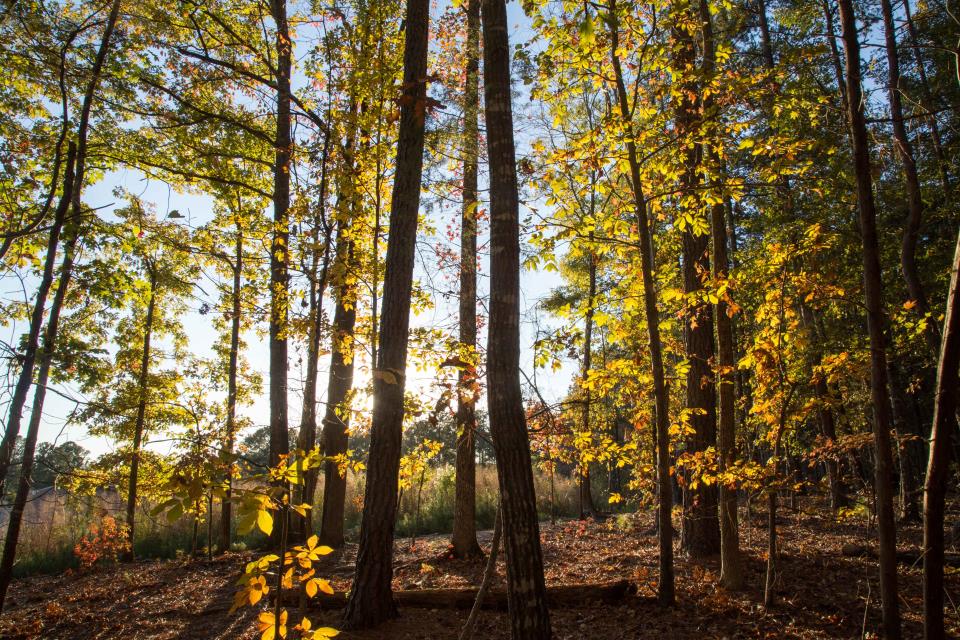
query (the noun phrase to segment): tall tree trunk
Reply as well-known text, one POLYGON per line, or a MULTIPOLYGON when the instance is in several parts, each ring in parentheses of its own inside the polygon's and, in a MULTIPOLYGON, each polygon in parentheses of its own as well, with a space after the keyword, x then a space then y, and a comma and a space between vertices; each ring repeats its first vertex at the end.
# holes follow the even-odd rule
MULTIPOLYGON (((341 220, 339 226, 334 270, 336 301, 331 339, 331 362, 328 384, 326 412, 323 421, 323 432, 322 439, 325 457, 332 458, 346 454, 348 445, 349 414, 343 405, 353 385, 354 369, 354 334, 356 319, 356 290, 347 272, 354 261, 353 252, 353 242, 350 238, 349 220, 341 220)), ((334 547, 341 547, 344 542, 344 514, 346 490, 346 477, 335 460, 327 459, 324 469, 324 488, 319 538, 322 543, 334 547)))
MULTIPOLYGON (((590 418, 591 400, 589 390, 585 387, 591 366, 594 301, 596 294, 596 284, 597 258, 591 246, 589 270, 588 306, 585 319, 582 380, 584 387, 584 402, 581 420, 581 430, 585 433, 590 433, 590 418)), ((593 499, 591 487, 591 479, 589 463, 581 463, 579 482, 580 518, 584 519, 596 515, 597 511, 593 499)))
POLYGON ((405 24, 404 68, 396 167, 389 225, 390 233, 386 259, 377 366, 374 370, 374 403, 366 487, 355 578, 345 614, 345 625, 352 629, 373 627, 397 614, 391 591, 394 526, 396 518, 410 307, 423 160, 424 130, 427 105, 426 89, 429 12, 429 0, 408 0, 405 24))
POLYGON ((482 0, 482 22, 484 49, 485 108, 490 179, 491 215, 490 257, 491 275, 487 358, 488 408, 499 481, 507 568, 508 604, 511 621, 511 635, 514 640, 547 640, 551 637, 532 467, 519 373, 520 340, 519 323, 519 207, 511 98, 510 55, 505 0, 482 0))
MULTIPOLYGON (((718 442, 721 471, 731 467, 736 461, 735 384, 734 374, 736 367, 732 318, 732 312, 725 299, 719 298, 715 308, 717 343, 718 387, 718 442)), ((721 582, 727 589, 740 589, 743 585, 743 571, 739 545, 737 490, 724 484, 719 484, 719 511, 721 574, 721 582)), ((711 207, 711 228, 713 259, 713 278, 717 285, 727 280, 729 271, 725 184, 714 183, 714 195, 719 201, 711 207)), ((707 80, 712 82, 716 75, 716 51, 708 0, 700 0, 700 16, 703 27, 704 71, 707 80)), ((708 157, 716 175, 724 175, 722 161, 716 151, 710 148, 708 157)), ((708 96, 705 100, 704 112, 707 118, 716 118, 714 101, 708 96)))
MULTIPOLYGON (((888 98, 893 127, 894 145, 901 162, 906 189, 908 214, 901 245, 901 271, 910 296, 916 303, 916 311, 925 316, 929 311, 929 304, 919 274, 916 259, 916 250, 924 208, 917 168, 912 146, 905 127, 900 88, 899 59, 891 0, 880 0, 883 16, 888 74, 888 98)), ((936 353, 940 346, 939 328, 936 322, 929 318, 925 336, 932 352, 936 353)))
MULTIPOLYGON (((714 358, 713 315, 710 305, 698 303, 689 313, 684 325, 684 344, 689 367, 686 377, 686 407, 697 412, 690 420, 694 433, 686 441, 687 452, 696 454, 716 445, 716 398, 710 363, 714 358)), ((700 483, 696 489, 691 489, 688 482, 683 491, 682 545, 693 557, 699 558, 718 553, 720 549, 717 486, 700 483)), ((681 95, 675 108, 676 128, 681 141, 684 167, 681 176, 682 198, 699 200, 698 166, 702 162, 701 149, 692 140, 698 127, 697 116, 698 106, 694 97, 700 88, 695 80, 686 76, 680 80, 681 95)), ((689 226, 682 235, 682 271, 685 294, 694 294, 704 288, 703 279, 710 271, 707 235, 697 235, 689 226)), ((681 69, 693 69, 696 55, 695 39, 688 24, 678 23, 673 27, 674 63, 681 69)), ((684 4, 675 9, 679 15, 692 12, 694 7, 684 4)))
MULTIPOLYGON (((327 285, 331 238, 331 226, 326 216, 327 166, 329 152, 330 136, 328 132, 325 136, 321 157, 320 193, 318 199, 318 213, 314 219, 311 236, 312 254, 309 270, 309 299, 307 349, 307 367, 304 385, 300 427, 297 448, 304 452, 311 452, 316 445, 317 433, 317 387, 323 315, 323 300, 327 285), (325 227, 321 251, 320 227, 325 227)), ((309 469, 304 472, 303 484, 300 494, 301 502, 314 506, 318 474, 316 469, 309 469)), ((312 510, 308 510, 294 531, 301 540, 306 540, 313 532, 312 510)))
POLYGON ((144 333, 140 367, 138 374, 138 401, 134 427, 134 436, 131 455, 126 511, 127 532, 130 548, 125 554, 125 560, 132 561, 135 557, 134 543, 135 539, 136 510, 138 495, 138 479, 140 454, 145 428, 149 389, 149 367, 151 355, 151 341, 154 324, 157 289, 157 278, 155 265, 148 265, 149 279, 148 301, 144 324, 144 333))
MULTIPOLYGON (((270 358, 269 371, 270 424, 269 466, 277 465, 281 457, 289 452, 288 414, 288 350, 289 274, 289 242, 290 171, 292 146, 291 125, 291 44, 287 15, 287 0, 271 0, 270 9, 275 23, 276 73, 276 92, 277 112, 275 142, 273 207, 273 224, 270 259, 270 312, 269 345, 270 358)), ((276 543, 282 527, 275 527, 273 537, 276 543)))
MULTIPOLYGON (((240 342, 243 258, 244 239, 239 207, 236 220, 234 260, 231 265, 233 278, 231 296, 232 309, 231 314, 231 327, 227 379, 227 411, 224 444, 225 452, 229 459, 233 455, 236 436, 237 383, 240 342)), ((233 474, 231 469, 227 471, 225 494, 221 505, 220 538, 219 545, 222 552, 230 551, 232 540, 232 490, 233 474)))
POLYGON ((944 627, 944 518, 945 498, 948 480, 952 440, 955 436, 955 418, 960 390, 960 290, 960 236, 958 236, 951 276, 937 377, 934 414, 924 496, 924 550, 923 557, 924 637, 928 640, 940 640, 946 637, 944 627))
POLYGON ((461 367, 458 374, 457 439, 455 500, 452 542, 454 557, 461 558, 483 556, 476 535, 476 503, 475 453, 477 364, 476 360, 477 324, 476 301, 477 226, 476 216, 478 205, 479 122, 480 0, 467 0, 466 82, 464 100, 463 161, 464 168, 461 236, 459 318, 459 341, 462 348, 471 354, 470 367, 461 367))
POLYGON ((669 395, 663 362, 663 346, 661 341, 659 325, 658 297, 654 273, 655 250, 641 177, 640 166, 633 132, 632 115, 618 52, 619 42, 619 18, 616 0, 609 0, 610 55, 615 77, 620 119, 627 133, 626 140, 627 155, 630 169, 630 182, 637 225, 649 353, 653 382, 655 403, 658 504, 657 516, 659 551, 659 569, 658 600, 663 605, 672 605, 675 601, 675 585, 673 563, 673 536, 672 513, 673 499, 670 468, 669 411, 669 395))
POLYGON ((889 639, 900 639, 901 629, 897 587, 896 534, 892 490, 892 455, 890 439, 891 411, 887 374, 884 320, 883 288, 876 223, 876 213, 872 190, 871 164, 861 85, 860 50, 853 0, 838 0, 845 54, 848 119, 852 137, 859 214, 863 248, 864 287, 871 352, 871 392, 874 409, 873 427, 876 453, 875 482, 879 539, 880 577, 884 632, 889 639))
MULTIPOLYGON (((67 226, 65 231, 66 239, 58 284, 45 330, 42 347, 39 353, 38 375, 20 470, 18 487, 8 522, 2 558, 0 558, 0 611, 2 611, 6 595, 12 576, 24 511, 32 485, 32 473, 36 448, 51 365, 56 346, 60 318, 72 275, 76 245, 78 241, 78 229, 75 223, 67 226)), ((64 192, 69 191, 72 180, 74 149, 72 143, 68 150, 68 157, 64 182, 64 192)))

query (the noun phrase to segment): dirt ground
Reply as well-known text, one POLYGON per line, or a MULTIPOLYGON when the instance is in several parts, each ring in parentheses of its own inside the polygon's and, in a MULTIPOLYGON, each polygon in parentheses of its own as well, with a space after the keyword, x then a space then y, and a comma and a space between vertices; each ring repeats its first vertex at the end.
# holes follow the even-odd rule
MULTIPOLYGON (((547 585, 632 580, 638 591, 617 605, 590 604, 551 612, 555 637, 562 639, 679 638, 869 638, 879 625, 879 590, 875 560, 844 556, 842 546, 873 539, 865 523, 837 523, 824 511, 784 510, 779 528, 782 552, 777 606, 766 612, 761 604, 765 562, 765 514, 757 512, 749 523, 741 512, 742 545, 745 551, 748 588, 735 594, 718 587, 719 568, 717 559, 695 564, 677 552, 677 606, 666 610, 654 603, 657 555, 656 538, 646 533, 652 523, 651 515, 583 522, 575 521, 541 525, 547 585)), ((89 639, 256 639, 254 619, 261 609, 247 609, 228 615, 235 581, 244 562, 254 554, 231 553, 211 561, 147 562, 98 569, 85 574, 33 577, 12 584, 6 613, 0 619, 0 638, 89 639)), ((412 589, 478 585, 484 564, 450 560, 445 535, 396 541, 394 589, 412 589)), ((341 633, 343 640, 387 639, 455 639, 468 612, 442 609, 406 609, 398 619, 373 631, 341 633)), ((922 637, 921 566, 900 565, 900 589, 905 638, 922 637)), ((356 547, 349 545, 342 552, 328 557, 320 574, 329 577, 338 591, 349 589, 356 547)), ((960 572, 947 573, 947 620, 952 636, 960 638, 960 572)), ((475 638, 509 638, 507 614, 490 612, 479 615, 475 638)), ((919 525, 900 528, 898 549, 916 551, 922 535, 919 525)), ((339 611, 313 612, 313 623, 338 627, 339 611)), ((504 568, 501 560, 496 584, 504 584, 504 568)), ((490 531, 479 535, 485 548, 490 542, 490 531)))

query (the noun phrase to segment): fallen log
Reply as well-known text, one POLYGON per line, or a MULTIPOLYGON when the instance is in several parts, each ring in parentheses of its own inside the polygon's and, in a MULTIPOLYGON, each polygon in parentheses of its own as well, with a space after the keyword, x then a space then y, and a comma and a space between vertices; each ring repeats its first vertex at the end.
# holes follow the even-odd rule
MULTIPOLYGON (((868 557, 873 559, 877 559, 877 552, 875 548, 867 545, 856 543, 848 543, 843 545, 841 552, 843 556, 850 557, 868 557)), ((899 563, 910 565, 920 565, 923 561, 923 555, 922 551, 916 550, 899 550, 896 554, 899 563)), ((960 567, 960 554, 954 553, 946 553, 944 557, 944 565, 954 567, 960 567)))
MULTIPOLYGON (((548 605, 552 608, 575 608, 598 602, 607 603, 615 603, 635 594, 637 590, 636 585, 626 580, 608 583, 563 585, 552 586, 547 588, 548 605)), ((474 588, 450 588, 446 589, 422 589, 394 591, 394 599, 399 607, 439 609, 469 609, 473 606, 478 590, 474 588)), ((347 594, 342 591, 331 595, 319 593, 307 602, 308 608, 319 609, 333 609, 346 607, 347 594)), ((492 589, 487 592, 481 608, 507 611, 507 594, 505 589, 492 589)), ((285 606, 298 606, 300 597, 297 592, 285 591, 281 597, 281 603, 285 606)))

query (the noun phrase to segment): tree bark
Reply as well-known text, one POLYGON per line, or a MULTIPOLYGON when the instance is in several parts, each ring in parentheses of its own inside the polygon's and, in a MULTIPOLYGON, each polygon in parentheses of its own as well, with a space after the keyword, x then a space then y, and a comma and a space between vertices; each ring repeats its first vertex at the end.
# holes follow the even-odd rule
POLYGON ((878 522, 881 594, 884 632, 888 638, 896 640, 902 637, 897 589, 896 536, 891 480, 892 456, 890 439, 891 411, 887 374, 883 290, 876 222, 876 213, 872 190, 871 164, 861 85, 860 51, 855 14, 852 0, 838 0, 845 54, 847 107, 853 150, 863 258, 865 300, 871 351, 871 392, 874 409, 873 427, 876 457, 875 472, 875 490, 878 522))
MULTIPOLYGON (((686 451, 695 454, 716 445, 716 398, 710 363, 714 359, 713 316, 710 305, 697 303, 689 312, 684 325, 684 345, 689 367, 686 377, 686 408, 697 412, 690 419, 694 434, 687 439, 686 451)), ((696 559, 719 553, 720 547, 717 486, 700 483, 695 490, 685 485, 683 493, 682 546, 696 559)), ((681 174, 681 198, 698 200, 698 167, 702 160, 700 149, 692 140, 698 127, 697 118, 698 106, 694 97, 700 88, 692 78, 681 78, 681 95, 675 107, 676 128, 681 142, 684 167, 681 174)), ((710 272, 707 236, 696 234, 688 227, 682 234, 682 271, 685 294, 690 295, 703 289, 703 277, 710 272)), ((673 27, 674 63, 681 69, 693 68, 696 55, 694 35, 684 23, 673 27)), ((685 5, 678 12, 692 12, 692 7, 685 5)))
POLYGON ((651 232, 636 146, 632 130, 632 116, 621 64, 617 50, 619 46, 619 20, 616 0, 609 0, 610 53, 616 84, 619 117, 627 132, 626 141, 627 154, 630 170, 630 182, 636 219, 643 285, 647 335, 655 402, 658 503, 657 514, 659 553, 658 601, 666 607, 675 603, 675 585, 673 563, 673 533, 672 516, 673 496, 671 486, 669 424, 669 395, 663 362, 663 349, 659 326, 658 296, 654 276, 655 247, 651 232))
POLYGON ((149 286, 147 308, 144 323, 144 333, 140 367, 138 374, 138 402, 135 420, 128 486, 126 513, 127 532, 130 548, 124 555, 125 560, 132 561, 135 557, 134 543, 135 538, 136 511, 138 492, 138 478, 140 454, 145 427, 149 388, 149 367, 151 355, 151 341, 155 316, 155 309, 158 283, 155 265, 148 264, 149 286))
POLYGON ((944 627, 944 519, 945 499, 948 480, 952 441, 955 436, 955 418, 960 390, 960 293, 960 236, 958 236, 951 276, 937 377, 934 414, 924 495, 924 538, 923 569, 924 619, 924 637, 928 640, 939 640, 946 637, 944 627))
POLYGON ((458 558, 478 557, 483 555, 476 536, 476 469, 475 455, 477 360, 476 266, 477 260, 477 231, 479 140, 479 67, 480 45, 480 0, 467 0, 466 80, 464 101, 463 158, 463 202, 461 230, 459 318, 459 341, 462 348, 471 354, 470 366, 459 368, 458 377, 456 480, 452 543, 454 556, 458 558))
MULTIPOLYGON (((271 0, 270 7, 276 30, 275 45, 277 59, 275 72, 277 112, 275 139, 273 210, 273 225, 270 255, 270 312, 269 345, 270 358, 269 371, 270 427, 269 466, 274 467, 289 450, 288 415, 288 350, 289 274, 289 242, 290 171, 292 146, 291 125, 291 44, 287 15, 287 0, 271 0)), ((281 527, 275 527, 272 538, 276 544, 281 527)))
POLYGON ((389 226, 390 230, 386 261, 377 365, 374 371, 374 403, 366 487, 355 578, 345 614, 345 627, 353 629, 373 627, 397 615, 391 589, 394 527, 396 519, 398 484, 411 292, 423 161, 424 131, 427 103, 426 93, 429 8, 429 0, 408 0, 405 24, 404 70, 396 167, 389 226))
POLYGON ((510 54, 505 0, 482 0, 482 12, 485 98, 491 203, 490 266, 491 270, 487 365, 488 410, 497 464, 504 528, 511 635, 516 640, 549 640, 551 631, 543 572, 543 563, 529 443, 519 376, 520 337, 519 326, 519 206, 511 99, 510 54))

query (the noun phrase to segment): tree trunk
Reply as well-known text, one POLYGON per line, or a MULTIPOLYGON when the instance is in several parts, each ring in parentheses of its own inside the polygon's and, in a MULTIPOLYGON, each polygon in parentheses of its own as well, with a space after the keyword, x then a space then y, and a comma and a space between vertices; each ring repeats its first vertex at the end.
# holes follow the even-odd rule
MULTIPOLYGON (((916 312, 923 317, 929 312, 929 304, 917 269, 916 250, 924 208, 917 168, 912 146, 905 127, 900 89, 899 59, 891 0, 880 0, 883 16, 888 73, 888 98, 893 127, 894 145, 901 162, 906 189, 908 214, 901 245, 901 271, 910 296, 916 303, 916 312)), ((940 346, 939 328, 935 320, 928 319, 925 336, 932 353, 936 353, 940 346)))
POLYGON ((485 107, 491 196, 490 215, 491 222, 490 253, 491 277, 487 358, 488 408, 501 496, 507 569, 508 599, 511 622, 511 636, 516 640, 549 640, 551 632, 543 572, 543 563, 529 443, 519 376, 520 335, 519 326, 519 207, 511 99, 510 56, 505 0, 482 0, 482 19, 484 55, 485 107))
MULTIPOLYGON (((688 313, 684 323, 684 345, 689 367, 686 377, 686 408, 697 411, 690 419, 694 434, 687 439, 686 452, 695 454, 716 445, 716 398, 710 363, 714 356, 712 308, 708 305, 697 303, 688 313)), ((683 169, 680 176, 681 198, 699 201, 698 167, 702 161, 700 145, 694 144, 698 124, 698 105, 695 96, 699 94, 700 84, 691 76, 696 60, 695 38, 689 25, 695 20, 683 21, 693 10, 692 6, 685 5, 677 9, 677 20, 672 29, 673 61, 676 68, 688 70, 678 79, 680 96, 675 105, 676 127, 682 149, 683 169)), ((719 553, 720 549, 717 488, 699 483, 698 489, 691 489, 688 482, 683 491, 682 545, 695 559, 719 553)), ((694 294, 703 289, 703 278, 710 273, 707 235, 696 235, 690 227, 682 231, 682 271, 685 294, 694 294)))
POLYGON ((148 264, 149 280, 148 300, 144 326, 144 334, 138 383, 138 402, 134 428, 134 436, 131 455, 126 512, 127 531, 130 548, 125 554, 125 559, 131 562, 135 557, 134 547, 136 510, 138 490, 138 477, 140 453, 144 434, 149 387, 149 368, 151 353, 151 343, 154 321, 157 290, 157 278, 155 268, 152 264, 148 264))
MULTIPOLYGON (((229 459, 233 455, 236 435, 237 382, 240 342, 242 281, 244 240, 239 208, 236 220, 235 254, 232 266, 233 278, 231 297, 232 306, 230 342, 228 365, 228 375, 227 412, 225 430, 225 452, 229 459)), ((220 535, 219 545, 222 552, 230 551, 232 540, 232 488, 233 474, 231 469, 227 473, 225 494, 221 506, 220 535)))
MULTIPOLYGON (((270 253, 270 312, 269 345, 270 358, 269 371, 270 427, 269 466, 276 466, 282 456, 289 452, 288 412, 288 347, 289 275, 289 242, 290 173, 292 144, 291 127, 291 44, 287 15, 286 0, 271 0, 270 6, 276 29, 275 44, 277 58, 276 67, 276 90, 277 112, 275 142, 273 207, 273 226, 270 253)), ((276 543, 282 527, 274 527, 272 540, 276 543)))
POLYGON ((345 615, 345 627, 353 629, 373 627, 397 615, 391 589, 394 527, 396 519, 398 479, 401 445, 410 305, 423 160, 424 131, 427 103, 426 89, 429 12, 429 0, 408 0, 405 24, 404 71, 395 177, 389 225, 390 233, 386 260, 377 367, 373 375, 374 400, 369 457, 355 579, 345 615))
MULTIPOLYGON (((673 563, 673 536, 672 513, 673 500, 670 468, 669 411, 669 395, 663 363, 663 349, 659 327, 658 295, 654 275, 655 251, 641 178, 640 167, 634 136, 626 135, 627 154, 630 170, 630 179, 637 226, 647 332, 655 401, 658 507, 657 515, 659 550, 659 568, 658 601, 665 606, 675 603, 675 585, 673 563)), ((619 20, 616 0, 609 0, 610 54, 615 77, 620 119, 628 133, 633 132, 632 117, 621 64, 617 51, 619 44, 619 20)))
MULTIPOLYGON (((718 428, 719 467, 722 471, 733 465, 736 459, 735 386, 734 374, 736 367, 731 309, 722 296, 715 305, 716 331, 717 336, 718 428)), ((728 589, 740 589, 743 585, 743 569, 740 555, 736 488, 719 483, 719 511, 721 574, 721 584, 728 589)), ((714 184, 714 195, 720 200, 711 207, 711 228, 713 259, 713 276, 716 286, 727 280, 729 269, 725 184, 714 184)), ((700 16, 703 26, 704 72, 709 82, 716 76, 716 55, 711 16, 707 0, 700 0, 700 16)), ((711 148, 708 157, 717 175, 723 175, 722 162, 716 151, 711 148)), ((715 117, 712 97, 706 97, 704 110, 708 117, 715 117)))
POLYGON ((477 362, 476 266, 477 260, 477 231, 479 139, 479 67, 480 45, 480 0, 468 0, 466 7, 467 24, 466 63, 466 80, 464 100, 463 159, 463 203, 461 233, 459 318, 459 340, 461 347, 471 355, 468 368, 461 366, 458 374, 457 437, 455 499, 452 543, 454 556, 458 558, 478 557, 483 555, 476 536, 476 499, 475 454, 477 362))
MULTIPOLYGON (((586 383, 591 366, 594 305, 594 299, 596 295, 596 284, 597 258, 591 246, 589 274, 588 306, 585 319, 582 380, 584 397, 584 402, 581 420, 581 429, 585 434, 590 432, 590 419, 591 399, 589 391, 586 387, 586 383)), ((593 500, 589 462, 580 462, 579 485, 580 519, 596 516, 597 510, 593 500)))
POLYGON ((876 214, 872 191, 871 165, 861 86, 860 51, 855 14, 852 0, 838 0, 846 60, 846 85, 848 116, 853 146, 858 205, 863 248, 864 287, 871 352, 871 388, 874 411, 873 427, 876 453, 875 482, 879 537, 880 575, 884 633, 889 638, 896 640, 902 636, 897 591, 896 536, 891 477, 892 469, 890 400, 887 376, 884 319, 883 290, 876 223, 876 214))
MULTIPOLYGON (((317 433, 317 390, 320 347, 323 319, 323 301, 327 284, 330 255, 331 227, 326 217, 327 165, 329 156, 330 132, 325 135, 321 158, 320 192, 318 198, 318 212, 313 221, 311 259, 308 276, 309 284, 309 300, 307 348, 308 354, 297 448, 304 453, 312 451, 316 445, 317 433), (325 227, 321 259, 320 226, 325 227)), ((309 469, 304 472, 303 484, 300 494, 301 502, 312 506, 315 502, 315 495, 318 475, 316 469, 309 469)), ((309 510, 294 529, 299 540, 306 540, 313 532, 313 510, 309 510)))
MULTIPOLYGON (((334 457, 346 454, 348 445, 349 414, 343 405, 353 385, 354 369, 354 332, 356 320, 356 290, 347 273, 353 261, 353 241, 349 239, 350 232, 348 221, 340 221, 339 226, 334 270, 336 301, 331 339, 331 361, 322 439, 325 457, 334 457)), ((324 488, 319 538, 322 543, 334 547, 341 547, 344 542, 344 515, 346 488, 346 475, 341 475, 339 466, 336 461, 328 459, 324 467, 324 488)))
MULTIPOLYGON (((12 576, 24 511, 32 485, 32 474, 34 458, 52 360, 55 351, 61 313, 72 275, 76 245, 78 241, 78 229, 76 224, 69 224, 66 229, 66 239, 59 280, 44 335, 43 345, 39 353, 38 376, 24 448, 17 491, 9 518, 2 557, 0 561, 0 611, 2 611, 6 595, 12 576)), ((70 145, 65 176, 64 192, 70 191, 68 185, 72 180, 74 147, 70 145)))
POLYGON ((959 235, 951 275, 937 377, 934 414, 924 495, 924 542, 923 561, 924 637, 928 640, 939 640, 946 637, 944 627, 944 518, 945 498, 949 474, 951 442, 955 435, 955 419, 960 389, 960 298, 960 241, 959 235))

